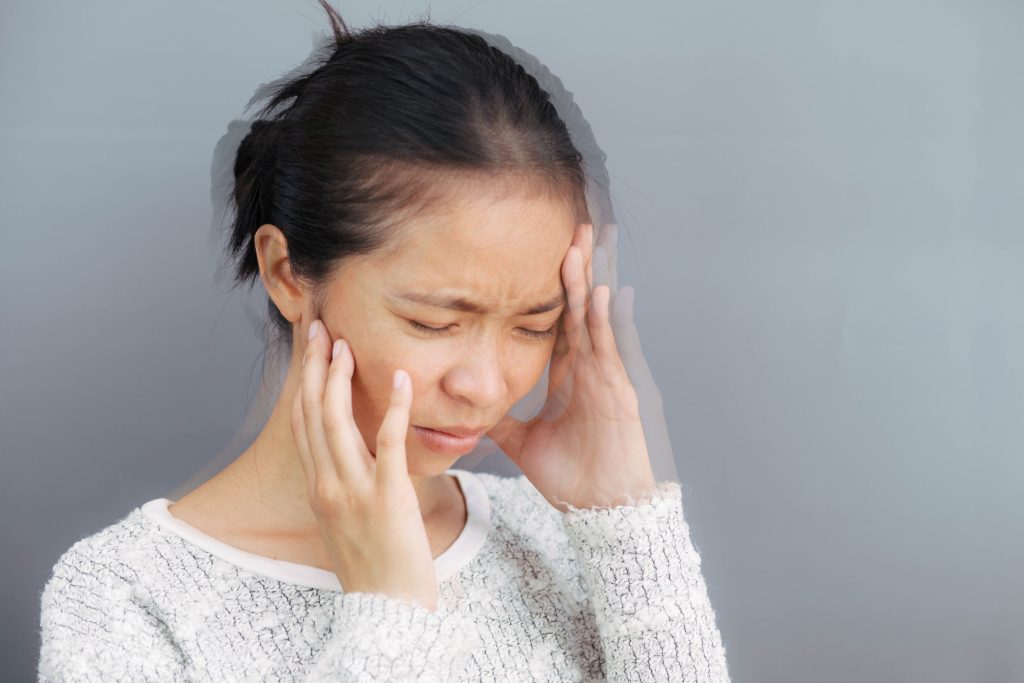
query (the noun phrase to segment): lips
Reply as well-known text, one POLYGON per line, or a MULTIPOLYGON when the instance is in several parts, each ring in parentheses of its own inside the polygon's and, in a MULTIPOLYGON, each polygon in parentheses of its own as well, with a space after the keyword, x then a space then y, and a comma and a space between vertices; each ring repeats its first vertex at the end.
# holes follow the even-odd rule
POLYGON ((477 430, 475 435, 464 437, 451 434, 438 429, 415 426, 413 430, 423 445, 434 451, 450 457, 459 457, 473 450, 476 446, 483 434, 483 430, 477 430))
POLYGON ((477 428, 457 426, 448 426, 444 427, 426 427, 436 431, 443 432, 459 438, 469 438, 481 436, 486 431, 486 427, 481 428, 477 428))

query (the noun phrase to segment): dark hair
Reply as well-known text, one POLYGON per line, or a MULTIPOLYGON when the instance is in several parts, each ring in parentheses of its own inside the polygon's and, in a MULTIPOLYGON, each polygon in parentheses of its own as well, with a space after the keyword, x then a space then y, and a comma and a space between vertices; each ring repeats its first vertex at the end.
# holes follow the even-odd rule
MULTIPOLYGON (((262 224, 273 223, 285 234, 292 273, 312 288, 315 302, 322 303, 321 285, 345 256, 373 252, 392 245, 402 219, 444 197, 444 187, 456 189, 470 180, 483 180, 516 189, 528 186, 566 198, 578 222, 588 222, 583 159, 545 90, 515 59, 472 32, 422 21, 394 27, 374 26, 352 34, 334 9, 322 0, 335 36, 309 72, 280 82, 239 146, 234 162, 233 217, 229 246, 236 286, 260 276, 253 235, 262 224)), ((268 300, 271 323, 291 347, 291 325, 268 300)))

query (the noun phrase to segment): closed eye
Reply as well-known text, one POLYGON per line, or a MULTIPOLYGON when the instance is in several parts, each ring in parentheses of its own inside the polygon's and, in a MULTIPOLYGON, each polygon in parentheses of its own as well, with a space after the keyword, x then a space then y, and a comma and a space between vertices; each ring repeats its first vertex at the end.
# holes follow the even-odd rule
MULTIPOLYGON (((442 328, 436 328, 428 326, 413 320, 407 321, 416 329, 424 332, 433 336, 441 336, 449 334, 454 325, 449 325, 442 328)), ((540 331, 523 328, 519 328, 524 335, 532 339, 543 340, 553 337, 557 332, 557 323, 549 329, 540 331)))

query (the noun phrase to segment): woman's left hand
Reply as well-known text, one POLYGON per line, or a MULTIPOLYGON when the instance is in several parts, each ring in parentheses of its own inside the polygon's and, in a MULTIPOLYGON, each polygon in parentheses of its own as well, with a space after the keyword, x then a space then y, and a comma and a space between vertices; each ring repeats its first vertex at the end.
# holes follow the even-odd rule
POLYGON ((567 291, 568 307, 563 314, 551 361, 546 403, 537 416, 526 423, 507 415, 486 433, 511 459, 551 505, 565 512, 564 502, 578 508, 623 505, 655 488, 656 484, 642 427, 637 396, 618 351, 610 321, 610 287, 602 284, 591 292, 592 224, 580 224, 562 262, 561 275, 567 291))

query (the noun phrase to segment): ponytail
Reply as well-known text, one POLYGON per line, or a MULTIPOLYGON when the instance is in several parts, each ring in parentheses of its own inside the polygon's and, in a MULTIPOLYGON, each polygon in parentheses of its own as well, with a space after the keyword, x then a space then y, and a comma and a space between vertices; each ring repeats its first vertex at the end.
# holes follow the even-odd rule
POLYGON ((256 120, 238 148, 234 166, 234 201, 237 208, 236 228, 232 233, 229 247, 232 253, 240 256, 236 272, 236 281, 241 283, 259 276, 259 269, 255 249, 250 246, 259 227, 267 223, 275 223, 274 210, 274 171, 275 167, 277 130, 283 123, 264 120, 256 120))

